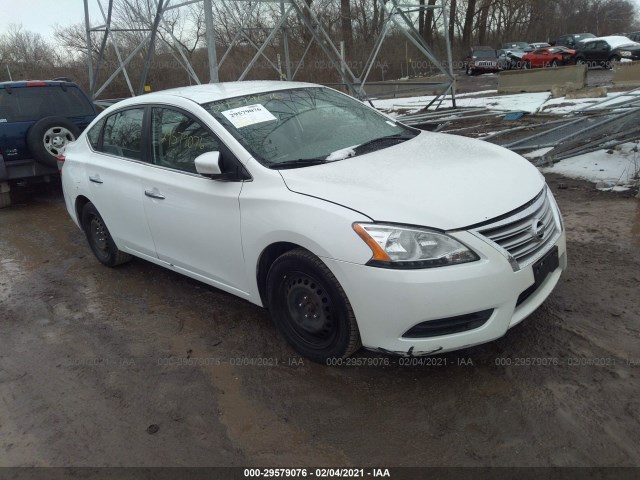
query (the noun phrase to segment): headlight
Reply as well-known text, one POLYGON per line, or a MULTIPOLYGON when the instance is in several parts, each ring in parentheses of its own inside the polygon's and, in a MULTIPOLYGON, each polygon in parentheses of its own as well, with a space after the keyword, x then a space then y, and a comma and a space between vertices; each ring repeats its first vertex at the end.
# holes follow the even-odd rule
POLYGON ((630 57, 632 56, 632 52, 628 51, 620 51, 620 55, 624 57, 630 57))
POLYGON ((445 234, 425 229, 382 224, 354 223, 353 228, 372 250, 373 255, 367 265, 389 268, 412 269, 438 267, 471 262, 479 260, 479 256, 457 240, 445 234))

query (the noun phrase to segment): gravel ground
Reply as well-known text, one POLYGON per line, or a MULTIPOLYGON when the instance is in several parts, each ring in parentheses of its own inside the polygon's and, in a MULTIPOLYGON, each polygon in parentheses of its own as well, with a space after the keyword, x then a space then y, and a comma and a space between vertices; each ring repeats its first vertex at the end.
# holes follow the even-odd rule
POLYGON ((0 466, 369 466, 517 466, 640 466, 640 315, 640 203, 630 195, 596 192, 591 184, 548 176, 564 215, 568 237, 569 269, 547 302, 533 315, 497 342, 433 358, 430 365, 400 365, 397 359, 361 353, 356 358, 383 365, 362 367, 325 367, 299 358, 279 337, 265 311, 228 294, 138 259, 113 270, 103 267, 93 257, 81 232, 70 222, 59 192, 34 195, 0 212, 0 466))

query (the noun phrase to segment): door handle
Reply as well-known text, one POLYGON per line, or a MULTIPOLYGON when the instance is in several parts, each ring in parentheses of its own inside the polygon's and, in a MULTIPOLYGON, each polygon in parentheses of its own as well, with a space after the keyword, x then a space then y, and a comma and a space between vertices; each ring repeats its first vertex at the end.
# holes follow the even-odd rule
POLYGON ((94 183, 101 184, 104 182, 101 180, 99 175, 95 175, 97 176, 89 176, 89 180, 94 183))
POLYGON ((165 196, 155 190, 145 190, 145 195, 152 198, 159 199, 165 199, 165 196))

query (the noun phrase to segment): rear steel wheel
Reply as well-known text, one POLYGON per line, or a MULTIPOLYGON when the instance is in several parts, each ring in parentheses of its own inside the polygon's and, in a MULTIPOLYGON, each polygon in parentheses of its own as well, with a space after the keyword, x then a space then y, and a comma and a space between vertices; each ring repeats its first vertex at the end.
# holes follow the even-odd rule
POLYGON ((119 250, 116 245, 103 219, 95 207, 92 203, 88 203, 83 207, 82 214, 82 225, 90 247, 97 259, 103 264, 107 266, 113 267, 126 262, 132 259, 130 255, 119 250))

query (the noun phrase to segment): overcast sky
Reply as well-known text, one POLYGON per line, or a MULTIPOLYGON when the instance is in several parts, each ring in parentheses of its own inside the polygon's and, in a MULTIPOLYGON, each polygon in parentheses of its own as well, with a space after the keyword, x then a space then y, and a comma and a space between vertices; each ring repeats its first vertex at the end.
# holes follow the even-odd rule
MULTIPOLYGON (((0 33, 4 32, 11 23, 22 24, 25 29, 41 33, 48 40, 53 40, 54 25, 68 26, 75 23, 84 22, 83 0, 0 0, 0 33)), ((90 10, 95 16, 99 15, 95 0, 90 0, 90 10)), ((633 0, 636 4, 640 10, 640 0, 633 0)))
POLYGON ((55 23, 65 26, 80 22, 84 23, 84 9, 82 0, 0 0, 0 33, 5 32, 9 24, 22 24, 24 29, 41 33, 48 40, 53 40, 54 27, 55 23))

